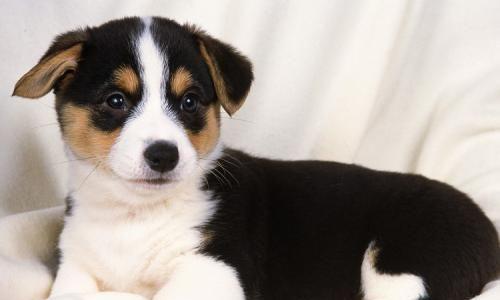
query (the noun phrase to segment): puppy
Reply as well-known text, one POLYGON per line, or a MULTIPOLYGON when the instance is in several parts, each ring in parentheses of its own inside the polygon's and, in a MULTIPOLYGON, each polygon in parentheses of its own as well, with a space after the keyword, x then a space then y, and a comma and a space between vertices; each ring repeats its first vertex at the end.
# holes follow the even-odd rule
POLYGON ((69 158, 75 161, 70 170, 70 185, 64 229, 60 237, 60 263, 51 296, 63 299, 85 295, 108 295, 119 300, 119 294, 96 293, 102 291, 124 292, 155 300, 240 299, 270 299, 463 300, 478 294, 486 283, 499 274, 500 250, 496 230, 482 212, 467 196, 447 185, 418 176, 376 171, 352 165, 314 161, 279 161, 253 157, 242 152, 225 148, 219 143, 220 107, 232 116, 243 104, 253 79, 251 63, 232 47, 191 26, 180 25, 170 19, 156 18, 122 18, 96 27, 69 32, 58 36, 38 64, 18 81, 13 95, 36 99, 54 90, 58 119, 69 158))

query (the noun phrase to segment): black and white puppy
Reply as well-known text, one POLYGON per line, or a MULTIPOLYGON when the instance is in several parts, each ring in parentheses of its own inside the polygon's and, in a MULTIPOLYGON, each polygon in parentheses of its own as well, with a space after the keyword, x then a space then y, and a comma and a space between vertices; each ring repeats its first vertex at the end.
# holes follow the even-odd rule
POLYGON ((65 299, 73 296, 91 299, 124 299, 118 294, 97 293, 104 291, 124 292, 155 300, 321 299, 410 300, 463 300, 478 294, 486 283, 499 274, 500 252, 497 234, 489 220, 467 196, 447 185, 418 176, 376 171, 348 164, 313 161, 280 161, 257 158, 222 146, 219 141, 220 106, 232 116, 243 103, 253 79, 251 63, 230 46, 193 27, 162 18, 126 18, 95 27, 69 32, 58 36, 38 64, 18 81, 13 95, 36 99, 54 89, 58 118, 69 157, 75 161, 70 170, 70 185, 64 229, 60 238, 61 261, 51 294, 65 299))

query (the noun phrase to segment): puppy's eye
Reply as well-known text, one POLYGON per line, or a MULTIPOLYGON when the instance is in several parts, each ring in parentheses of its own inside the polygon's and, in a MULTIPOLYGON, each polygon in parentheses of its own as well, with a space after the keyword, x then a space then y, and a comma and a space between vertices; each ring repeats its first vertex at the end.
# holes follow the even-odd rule
POLYGON ((184 112, 189 113, 193 113, 197 111, 199 103, 199 99, 197 95, 193 93, 187 93, 183 98, 181 104, 181 108, 184 112))
POLYGON ((113 93, 106 98, 106 102, 109 107, 113 109, 125 109, 126 103, 125 99, 123 95, 119 93, 113 93))

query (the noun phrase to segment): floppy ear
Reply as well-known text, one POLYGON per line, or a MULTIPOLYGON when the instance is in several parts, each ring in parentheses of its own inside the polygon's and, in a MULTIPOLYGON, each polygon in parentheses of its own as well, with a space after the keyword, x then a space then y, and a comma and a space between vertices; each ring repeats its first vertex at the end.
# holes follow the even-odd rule
POLYGON ((243 104, 248 93, 253 79, 252 65, 248 59, 231 46, 218 40, 199 30, 192 26, 187 25, 187 28, 194 33, 198 40, 200 52, 208 67, 213 81, 216 94, 222 106, 229 115, 233 115, 243 104))
POLYGON ((83 43, 87 40, 87 32, 83 30, 76 30, 61 35, 56 38, 50 47, 40 60, 38 64, 21 77, 16 84, 12 95, 28 98, 38 98, 43 96, 53 89, 57 82, 70 73, 74 72, 77 67, 83 47, 83 43))

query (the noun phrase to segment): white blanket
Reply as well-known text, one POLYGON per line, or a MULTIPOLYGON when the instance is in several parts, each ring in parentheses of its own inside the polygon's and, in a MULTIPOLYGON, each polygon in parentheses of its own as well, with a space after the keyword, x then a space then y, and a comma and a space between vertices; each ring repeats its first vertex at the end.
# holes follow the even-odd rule
MULTIPOLYGON (((234 119, 224 118, 223 137, 226 144, 258 154, 282 158, 314 158, 357 163, 374 168, 418 173, 450 183, 471 195, 500 230, 500 1, 484 0, 415 0, 235 1, 93 1, 9 1, 1 1, 0 52, 4 60, 0 73, 1 102, 0 135, 2 142, 0 157, 0 216, 59 205, 64 197, 67 165, 55 120, 51 96, 37 102, 8 98, 16 80, 36 62, 56 34, 82 25, 96 25, 110 19, 127 15, 159 15, 198 24, 214 35, 236 46, 254 62, 256 80, 247 102, 234 119)), ((51 276, 47 269, 60 225, 60 209, 6 217, 0 221, 0 299, 41 299, 50 286, 51 276)), ((500 299, 500 281, 496 286, 477 299, 500 299)))

